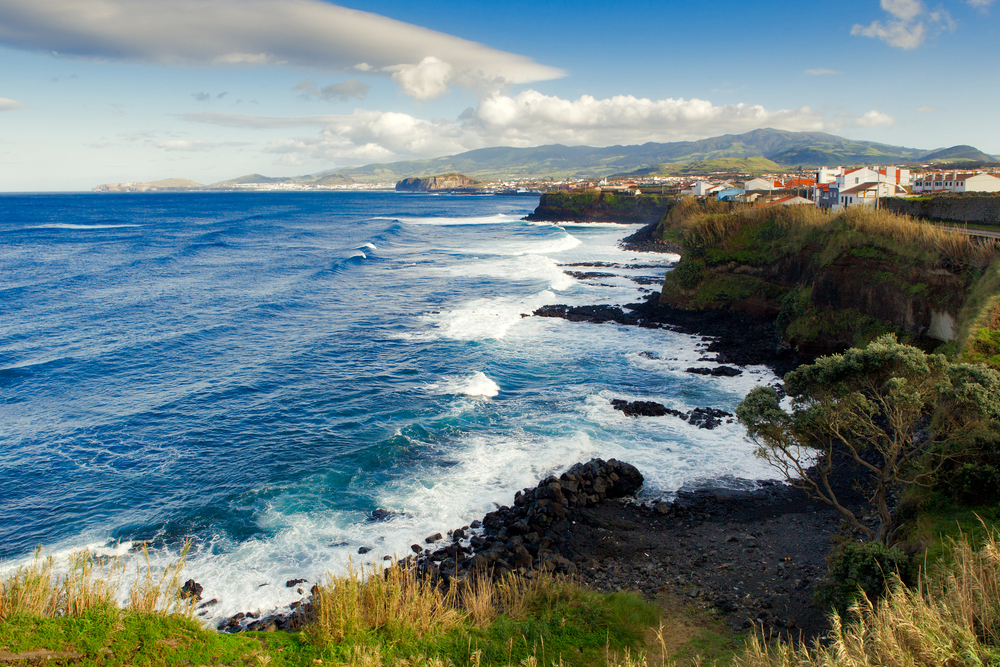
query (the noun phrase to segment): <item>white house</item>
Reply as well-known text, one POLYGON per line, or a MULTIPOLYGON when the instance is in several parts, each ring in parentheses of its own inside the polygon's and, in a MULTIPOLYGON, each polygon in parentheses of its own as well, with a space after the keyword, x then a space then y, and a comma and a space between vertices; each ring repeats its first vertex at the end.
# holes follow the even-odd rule
POLYGON ((861 205, 876 206, 878 198, 890 197, 906 192, 900 185, 884 182, 869 182, 838 190, 838 201, 830 207, 835 210, 853 206, 861 205))
POLYGON ((770 191, 774 189, 774 181, 758 177, 749 180, 745 182, 743 187, 745 191, 770 191))
POLYGON ((987 173, 968 173, 953 172, 949 173, 928 173, 916 176, 913 186, 913 193, 930 192, 1000 192, 1000 179, 987 173))

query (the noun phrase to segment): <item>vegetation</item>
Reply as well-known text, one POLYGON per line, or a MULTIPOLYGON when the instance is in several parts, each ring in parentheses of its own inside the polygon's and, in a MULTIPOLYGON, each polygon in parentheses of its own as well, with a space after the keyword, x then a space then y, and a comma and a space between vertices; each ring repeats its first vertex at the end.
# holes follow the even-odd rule
MULTIPOLYGON (((682 308, 749 308, 769 311, 779 318, 779 332, 790 344, 823 353, 865 344, 885 333, 896 333, 903 341, 927 345, 920 337, 925 331, 913 314, 932 310, 951 314, 955 321, 956 349, 961 349, 981 328, 991 331, 986 310, 1000 294, 1000 271, 990 268, 1000 255, 997 242, 926 224, 888 212, 860 207, 833 214, 810 206, 737 208, 731 203, 685 199, 673 206, 657 227, 657 235, 684 247, 680 264, 666 276, 660 301, 682 308), (958 311, 967 298, 979 306, 958 311), (841 296, 840 289, 855 290, 849 296, 841 296)), ((978 360, 1000 359, 1000 348, 993 352, 993 334, 978 335, 978 360)))
POLYGON ((978 550, 964 537, 950 544, 944 561, 932 572, 924 572, 915 588, 907 588, 897 579, 886 599, 879 605, 862 596, 856 601, 847 617, 832 616, 833 629, 826 642, 810 646, 795 642, 767 644, 758 637, 751 637, 745 652, 735 658, 733 664, 739 667, 866 667, 876 665, 891 667, 924 667, 994 665, 1000 661, 1000 543, 996 531, 990 531, 978 550))
POLYGON ((542 574, 528 578, 513 575, 495 583, 486 577, 444 589, 402 567, 362 572, 352 570, 321 585, 314 599, 316 619, 300 633, 252 632, 231 635, 205 630, 193 617, 191 604, 178 595, 181 562, 163 573, 142 567, 130 583, 133 592, 122 606, 114 598, 125 569, 119 562, 82 554, 75 557, 67 575, 55 576, 52 558, 37 556, 34 562, 8 575, 0 584, 0 652, 91 665, 255 664, 286 665, 340 664, 373 667, 393 665, 445 667, 449 665, 634 665, 645 645, 645 638, 660 619, 660 609, 633 593, 601 594, 585 590, 566 579, 542 574))
POLYGON ((946 357, 899 343, 889 334, 863 348, 821 358, 786 375, 783 389, 792 400, 791 412, 785 411, 773 387, 758 387, 751 391, 737 409, 737 415, 758 447, 757 454, 782 473, 791 484, 835 508, 856 532, 882 544, 891 542, 891 495, 907 485, 931 486, 948 460, 965 456, 976 443, 993 440, 992 435, 1000 431, 1000 373, 981 366, 951 363, 946 357), (859 484, 877 520, 872 528, 841 501, 832 480, 844 458, 859 469, 859 484), (927 438, 918 434, 924 425, 932 428, 927 438))

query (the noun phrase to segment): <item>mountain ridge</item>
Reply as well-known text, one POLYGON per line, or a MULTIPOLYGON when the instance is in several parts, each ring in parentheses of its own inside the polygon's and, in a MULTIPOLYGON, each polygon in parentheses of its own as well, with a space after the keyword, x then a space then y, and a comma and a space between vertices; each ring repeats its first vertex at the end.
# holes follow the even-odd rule
MULTIPOLYGON (((822 132, 794 132, 764 128, 740 134, 727 134, 694 141, 596 147, 554 144, 532 147, 488 147, 436 158, 371 164, 358 167, 333 169, 296 177, 270 177, 252 174, 201 187, 207 190, 240 188, 257 184, 287 184, 303 186, 323 186, 398 182, 406 178, 458 173, 483 181, 507 180, 516 178, 535 179, 599 178, 625 174, 636 176, 657 173, 677 173, 680 167, 694 163, 712 164, 712 160, 743 160, 760 157, 788 170, 802 167, 895 164, 921 164, 929 155, 942 160, 963 160, 976 155, 983 161, 993 161, 993 157, 967 145, 928 150, 850 139, 822 132)), ((108 184, 94 189, 108 188, 108 184)))

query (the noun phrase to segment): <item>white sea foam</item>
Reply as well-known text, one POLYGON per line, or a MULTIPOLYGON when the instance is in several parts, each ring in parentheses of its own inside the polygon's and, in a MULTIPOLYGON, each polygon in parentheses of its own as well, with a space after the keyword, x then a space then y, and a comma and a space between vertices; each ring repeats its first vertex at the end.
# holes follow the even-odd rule
POLYGON ((365 249, 373 251, 377 250, 377 248, 372 242, 367 242, 357 247, 356 250, 365 250, 365 249))
MULTIPOLYGON (((241 611, 281 609, 301 597, 296 588, 285 587, 287 579, 306 578, 305 591, 329 572, 340 574, 350 561, 379 563, 383 554, 408 555, 410 545, 433 533, 468 524, 500 504, 510 504, 514 492, 581 460, 614 457, 635 464, 646 477, 644 495, 658 496, 705 479, 735 476, 756 479, 775 477, 774 472, 754 456, 739 424, 725 424, 708 432, 674 417, 632 419, 611 408, 611 398, 654 400, 684 412, 702 406, 731 411, 753 384, 774 381, 767 369, 751 368, 735 379, 685 374, 687 366, 713 366, 713 362, 698 362, 705 345, 696 338, 666 331, 570 322, 551 318, 521 317, 548 303, 628 303, 636 299, 638 287, 616 280, 613 289, 569 278, 556 262, 656 263, 646 256, 620 250, 616 241, 633 230, 619 225, 568 225, 551 230, 501 230, 492 246, 472 237, 487 238, 494 230, 449 230, 433 237, 428 246, 437 250, 458 238, 466 245, 397 271, 399 280, 486 278, 481 284, 494 298, 458 299, 439 308, 442 312, 421 317, 401 337, 424 341, 445 340, 451 348, 475 350, 478 357, 424 389, 442 423, 431 442, 414 442, 412 456, 375 483, 362 475, 350 490, 395 513, 389 521, 369 522, 362 511, 341 509, 323 472, 295 479, 293 488, 268 490, 268 504, 253 516, 262 534, 236 543, 223 535, 199 535, 182 576, 205 585, 204 598, 220 600, 204 619, 208 623, 241 611), (454 417, 468 413, 489 418, 467 423, 454 417), (553 368, 559 368, 558 378, 545 376, 553 368), (471 369, 488 367, 490 375, 471 369), (373 551, 359 556, 362 545, 373 551), (475 341, 467 346, 450 341, 475 341)), ((416 225, 519 224, 515 216, 483 216, 479 218, 408 218, 403 222, 416 225)), ((150 551, 153 567, 165 567, 180 555, 175 548, 150 551)), ((127 544, 107 547, 122 557, 144 563, 143 557, 127 544)))
POLYGON ((421 317, 424 328, 415 332, 403 332, 402 337, 423 338, 427 339, 442 338, 466 341, 500 339, 507 335, 508 331, 541 306, 555 302, 555 295, 550 290, 545 290, 523 298, 509 298, 477 299, 466 302, 453 309, 440 313, 421 317))
POLYGON ((451 376, 443 378, 442 383, 428 385, 428 390, 441 395, 464 395, 473 397, 490 398, 497 396, 500 390, 499 386, 482 371, 478 371, 470 376, 451 376))
POLYGON ((78 230, 87 230, 105 229, 128 228, 141 227, 144 225, 136 224, 90 224, 49 223, 25 227, 29 229, 55 229, 78 230))
POLYGON ((387 217, 378 217, 373 219, 382 220, 391 220, 413 225, 455 226, 462 225, 493 225, 520 222, 520 216, 509 214, 496 214, 488 216, 450 217, 426 217, 404 216, 391 218, 387 217))

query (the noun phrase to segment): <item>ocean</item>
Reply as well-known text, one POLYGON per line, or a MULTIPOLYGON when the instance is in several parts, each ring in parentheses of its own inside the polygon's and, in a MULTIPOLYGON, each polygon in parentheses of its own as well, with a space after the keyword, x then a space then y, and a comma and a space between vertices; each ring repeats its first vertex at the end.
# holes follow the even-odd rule
POLYGON ((60 558, 83 548, 134 559, 142 542, 155 566, 170 563, 190 540, 185 576, 204 585, 203 597, 219 599, 206 621, 243 611, 280 609, 301 596, 283 583, 296 577, 313 581, 355 565, 403 554, 427 535, 468 524, 541 478, 593 457, 616 458, 636 465, 647 479, 639 500, 656 500, 684 487, 774 478, 774 471, 755 458, 738 422, 705 431, 672 416, 633 419, 611 408, 611 399, 654 400, 681 411, 707 406, 732 411, 751 387, 776 380, 765 367, 748 367, 740 378, 686 374, 688 366, 705 366, 702 339, 669 331, 528 316, 543 304, 629 304, 643 297, 677 256, 624 251, 617 245, 636 225, 525 222, 538 198, 380 192, 0 195, 0 558, 8 568, 25 561, 38 545, 60 558), (565 266, 601 262, 613 267, 565 266), (573 277, 571 271, 609 275, 573 277))

